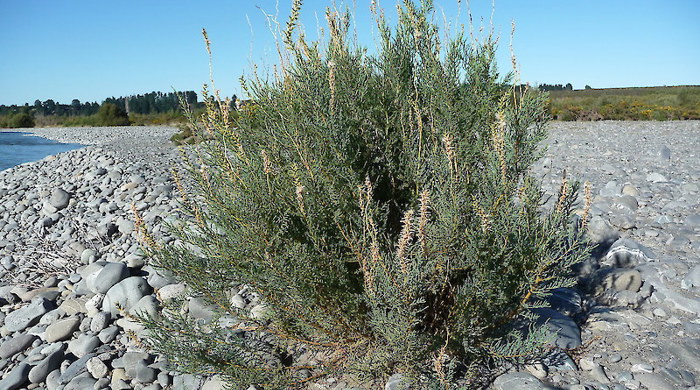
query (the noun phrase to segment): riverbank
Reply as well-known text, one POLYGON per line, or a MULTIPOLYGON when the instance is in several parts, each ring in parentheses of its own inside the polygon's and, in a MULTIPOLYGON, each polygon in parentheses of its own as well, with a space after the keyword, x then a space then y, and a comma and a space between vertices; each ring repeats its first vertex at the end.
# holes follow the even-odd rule
MULTIPOLYGON (((123 315, 139 311, 154 312, 160 302, 187 291, 185 286, 151 267, 141 253, 134 227, 132 206, 142 216, 157 240, 171 241, 163 222, 180 218, 178 194, 169 170, 179 162, 177 149, 167 141, 176 129, 126 127, 122 128, 30 129, 33 134, 64 142, 77 142, 89 146, 0 172, 0 322, 0 389, 32 387, 51 389, 125 389, 198 388, 206 383, 207 389, 221 388, 217 378, 204 379, 168 371, 162 358, 150 354, 139 345, 140 326, 123 315)), ((602 243, 597 255, 578 267, 580 285, 556 293, 548 315, 557 334, 556 344, 570 350, 500 377, 493 388, 512 390, 516 384, 529 389, 662 389, 693 388, 700 379, 700 197, 700 121, 684 122, 632 122, 552 123, 548 154, 533 169, 548 195, 555 195, 565 169, 569 179, 590 180, 593 200, 590 224, 592 238, 602 243)), ((191 297, 184 309, 205 321, 212 319, 201 298, 191 297)), ((261 303, 244 289, 232 296, 232 305, 249 309, 261 303)), ((357 385, 340 378, 313 383, 314 389, 348 389, 357 385)))

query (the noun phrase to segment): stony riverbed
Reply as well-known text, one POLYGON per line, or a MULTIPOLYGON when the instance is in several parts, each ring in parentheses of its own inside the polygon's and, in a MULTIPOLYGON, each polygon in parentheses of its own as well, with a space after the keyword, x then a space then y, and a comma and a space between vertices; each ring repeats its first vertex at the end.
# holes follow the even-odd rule
MULTIPOLYGON (((116 306, 131 312, 155 310, 160 301, 185 291, 185 287, 149 266, 139 249, 132 208, 137 209, 157 239, 170 240, 162 223, 180 217, 177 192, 169 170, 179 162, 177 150, 167 141, 175 129, 159 127, 126 127, 122 128, 31 129, 38 136, 90 146, 0 172, 0 389, 105 389, 222 388, 217 378, 198 378, 169 371, 160 358, 143 350, 126 334, 129 330, 138 332, 140 326, 126 319, 116 306)), ((624 122, 552 123, 548 154, 533 168, 549 195, 556 192, 565 169, 568 178, 591 182, 593 201, 590 224, 591 237, 602 244, 592 259, 577 268, 582 280, 576 288, 559 290, 551 299, 552 309, 542 313, 558 336, 554 344, 568 351, 523 367, 515 367, 492 384, 495 389, 669 389, 700 388, 700 121, 679 122, 624 122)), ((251 309, 259 304, 256 297, 241 291, 231 297, 233 306, 251 309)), ((313 384, 314 389, 348 389, 353 386, 336 377, 313 384)), ((191 298, 188 305, 191 314, 206 318, 210 313, 199 298, 191 298)), ((397 390, 396 375, 384 387, 397 390)))

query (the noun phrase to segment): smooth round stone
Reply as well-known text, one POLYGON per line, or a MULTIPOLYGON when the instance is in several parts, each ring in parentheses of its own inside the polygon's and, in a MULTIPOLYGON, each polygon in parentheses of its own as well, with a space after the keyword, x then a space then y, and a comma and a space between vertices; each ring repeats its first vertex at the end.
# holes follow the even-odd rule
POLYGON ((102 306, 102 311, 108 311, 113 315, 119 314, 119 308, 129 311, 142 297, 151 293, 151 288, 143 277, 137 276, 132 276, 121 281, 110 288, 107 292, 103 301, 102 306))
POLYGON ((98 346, 102 344, 98 337, 84 334, 81 334, 78 338, 69 342, 68 346, 68 350, 76 356, 80 358, 85 356, 94 351, 98 346))
POLYGON ((98 337, 101 342, 105 344, 111 343, 116 337, 119 334, 120 330, 117 326, 111 326, 106 328, 99 332, 98 337))
POLYGON ((76 317, 70 317, 59 321, 52 324, 47 327, 44 334, 44 338, 47 342, 51 343, 59 341, 65 340, 72 337, 73 332, 77 329, 80 324, 80 318, 76 317))
POLYGON ((126 265, 122 263, 109 262, 103 267, 95 277, 91 290, 95 293, 99 293, 104 294, 113 286, 129 276, 129 271, 126 265))
POLYGON ((159 289, 157 294, 161 300, 161 301, 166 302, 175 298, 180 297, 184 294, 186 287, 184 283, 176 283, 174 284, 169 284, 164 286, 159 289))
POLYGON ((61 188, 55 188, 52 192, 49 201, 50 205, 57 210, 61 210, 67 207, 72 196, 66 191, 61 188))

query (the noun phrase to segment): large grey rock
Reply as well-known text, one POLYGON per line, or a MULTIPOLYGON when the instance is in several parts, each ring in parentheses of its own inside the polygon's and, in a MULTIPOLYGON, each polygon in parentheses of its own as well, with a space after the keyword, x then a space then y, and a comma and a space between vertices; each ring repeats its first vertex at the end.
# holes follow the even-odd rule
POLYGON ((120 308, 128 311, 142 298, 146 295, 151 293, 151 288, 143 277, 137 276, 132 276, 121 281, 110 288, 105 295, 102 305, 102 310, 110 312, 113 315, 117 315, 120 308))
POLYGON ((36 338, 36 336, 28 334, 19 334, 0 344, 0 359, 6 359, 24 350, 31 345, 36 338))
POLYGON ((38 297, 31 302, 30 304, 12 312, 6 316, 4 326, 6 330, 13 332, 24 330, 24 329, 37 323, 40 317, 52 308, 50 301, 42 297, 38 297))
POLYGON ((539 308, 531 310, 538 316, 536 323, 539 326, 546 325, 555 336, 554 343, 556 346, 562 349, 569 349, 577 347, 581 345, 581 340, 580 329, 576 323, 570 318, 563 314, 548 308, 539 308))
POLYGON ((47 377, 49 373, 60 367, 60 365, 64 358, 64 353, 62 349, 54 352, 45 357, 42 361, 31 369, 28 375, 28 378, 31 383, 39 383, 44 381, 47 377))
POLYGON ((54 188, 49 199, 49 204, 57 210, 61 210, 67 207, 72 196, 66 191, 61 188, 54 188))
POLYGON ((619 232, 613 228, 609 223, 600 216, 593 216, 590 220, 588 224, 588 228, 587 235, 590 240, 594 243, 605 244, 610 244, 617 240, 620 236, 619 232))
POLYGON ((514 372, 512 373, 508 373, 497 377, 493 384, 494 390, 544 390, 549 389, 541 381, 534 376, 530 374, 522 372, 514 372))
POLYGON ((27 362, 23 362, 11 370, 7 376, 4 379, 0 380, 0 389, 5 390, 14 390, 19 388, 27 382, 29 373, 31 367, 27 362))
POLYGON ((95 293, 105 293, 113 286, 129 276, 129 271, 125 264, 112 262, 106 264, 95 277, 92 291, 95 293))
POLYGON ((639 264, 645 263, 651 259, 655 259, 656 255, 648 248, 641 244, 632 240, 624 238, 621 238, 615 241, 606 254, 601 264, 622 268, 635 266, 639 264))
POLYGON ((73 333, 78 327, 80 324, 80 318, 76 317, 71 317, 58 321, 52 324, 47 327, 44 334, 44 338, 47 342, 52 343, 58 341, 65 340, 71 338, 73 333))

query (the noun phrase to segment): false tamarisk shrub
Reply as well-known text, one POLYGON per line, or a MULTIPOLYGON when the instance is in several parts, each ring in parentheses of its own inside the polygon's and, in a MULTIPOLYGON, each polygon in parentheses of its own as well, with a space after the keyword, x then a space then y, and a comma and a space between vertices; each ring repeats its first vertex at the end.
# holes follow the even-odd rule
POLYGON ((167 357, 177 370, 200 374, 218 374, 233 388, 269 389, 302 387, 321 376, 347 374, 363 380, 381 380, 400 372, 407 386, 448 388, 483 377, 483 368, 508 360, 520 361, 540 350, 549 340, 546 329, 534 325, 532 311, 552 289, 573 284, 569 267, 585 257, 587 249, 572 221, 576 189, 565 181, 551 211, 542 212, 543 194, 527 171, 542 154, 537 144, 545 137, 546 96, 514 87, 509 77, 499 77, 494 60, 496 38, 473 40, 462 34, 441 42, 431 0, 415 4, 408 0, 398 5, 398 22, 392 28, 375 8, 379 37, 375 55, 353 43, 350 13, 327 10, 326 38, 312 43, 296 28, 301 1, 294 1, 292 16, 281 38, 281 63, 272 76, 246 78, 242 83, 252 103, 242 107, 235 122, 230 119, 228 103, 205 91, 207 111, 195 124, 205 140, 184 153, 190 170, 182 180, 184 202, 192 218, 173 225, 176 240, 168 244, 150 242, 152 261, 188 285, 188 295, 206 302, 210 315, 204 319, 182 309, 186 303, 176 300, 165 306, 160 315, 142 318, 151 348, 167 357))

